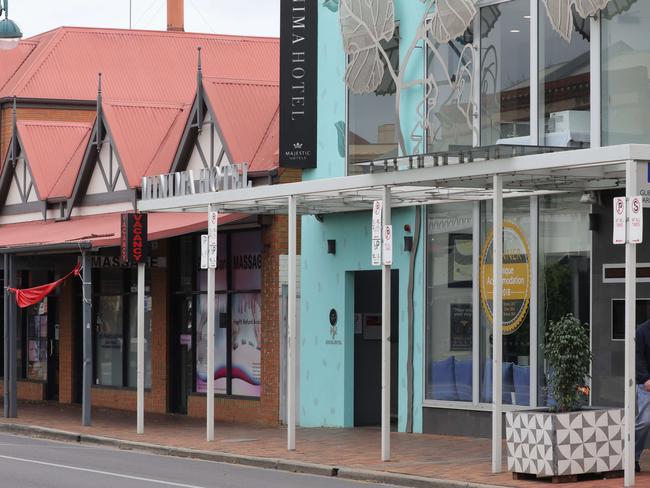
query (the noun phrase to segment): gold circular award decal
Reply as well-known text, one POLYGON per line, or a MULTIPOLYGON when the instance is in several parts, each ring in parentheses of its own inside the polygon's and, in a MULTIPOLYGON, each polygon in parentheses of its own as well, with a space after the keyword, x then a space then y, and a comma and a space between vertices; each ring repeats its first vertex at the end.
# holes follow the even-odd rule
MULTIPOLYGON (((515 224, 504 220, 503 232, 503 335, 513 334, 522 324, 526 318, 530 302, 531 284, 531 274, 528 244, 521 229, 515 224)), ((491 230, 481 251, 480 278, 481 304, 491 326, 493 322, 493 234, 491 230)))

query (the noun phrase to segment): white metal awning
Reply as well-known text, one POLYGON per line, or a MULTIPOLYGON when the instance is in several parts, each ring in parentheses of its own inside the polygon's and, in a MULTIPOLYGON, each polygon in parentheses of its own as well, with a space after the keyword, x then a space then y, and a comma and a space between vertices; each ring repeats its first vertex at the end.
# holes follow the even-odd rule
POLYGON ((221 212, 238 212, 260 214, 282 214, 287 212, 287 197, 297 197, 297 214, 322 214, 363 210, 369 210, 374 200, 381 199, 384 185, 391 188, 391 198, 394 207, 462 200, 476 200, 492 198, 492 176, 502 176, 504 197, 552 192, 596 190, 625 187, 625 161, 650 161, 650 145, 620 145, 607 147, 523 155, 513 146, 505 146, 501 153, 475 158, 470 162, 463 158, 443 158, 438 155, 398 158, 393 160, 377 162, 372 173, 358 175, 206 193, 139 200, 137 209, 144 212, 171 211, 206 211, 209 204, 221 212))

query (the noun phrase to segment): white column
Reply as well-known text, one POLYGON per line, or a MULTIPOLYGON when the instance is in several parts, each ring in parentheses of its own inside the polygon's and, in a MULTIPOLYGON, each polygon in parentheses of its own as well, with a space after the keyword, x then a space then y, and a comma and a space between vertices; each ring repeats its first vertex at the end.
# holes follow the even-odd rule
POLYGON ((288 296, 287 338, 288 344, 287 353, 287 447, 289 451, 295 450, 296 416, 297 410, 296 387, 296 379, 297 349, 296 344, 297 322, 297 265, 296 261, 297 223, 297 210, 295 196, 289 196, 288 201, 288 296))
MULTIPOLYGON (((390 375, 391 367, 391 265, 382 264, 382 379, 381 432, 381 455, 382 461, 386 461, 390 460, 390 415, 391 393, 391 379, 390 375)), ((385 186, 383 190, 383 226, 391 225, 391 199, 390 188, 385 186)))
POLYGON ((538 338, 539 332, 538 299, 538 290, 539 228, 539 196, 533 196, 530 198, 531 240, 529 261, 531 281, 530 302, 530 347, 529 355, 530 387, 530 407, 538 407, 538 338))
MULTIPOLYGON (((635 398, 636 394, 635 367, 636 299, 636 244, 625 243, 625 376, 624 389, 625 422, 624 429, 625 434, 624 455, 624 486, 630 487, 635 485, 634 459, 635 449, 635 398)), ((637 176, 636 171, 637 165, 635 161, 627 161, 626 166, 626 196, 628 201, 637 194, 637 176)))
POLYGON ((590 145, 592 148, 597 147, 601 147, 602 141, 601 106, 602 108, 601 90, 601 14, 590 18, 590 81, 591 85, 590 90, 590 145))
MULTIPOLYGON (((207 273, 207 360, 206 379, 207 383, 206 402, 206 437, 208 442, 214 441, 214 373, 215 351, 215 268, 208 266, 207 273)), ((209 211, 213 210, 212 205, 209 205, 209 211)))
POLYGON ((538 28, 539 18, 538 0, 530 0, 530 59, 530 140, 529 144, 535 146, 540 144, 540 129, 544 127, 543 123, 544 113, 542 109, 544 91, 540 89, 540 83, 539 66, 540 52, 538 28))
POLYGON ((493 278, 493 358, 492 362, 493 372, 493 386, 492 390, 493 400, 492 425, 492 473, 501 473, 502 455, 502 299, 503 277, 502 273, 503 241, 503 203, 502 198, 503 184, 501 175, 494 175, 493 180, 493 278))
POLYGON ((137 272, 137 434, 144 434, 144 375, 145 369, 144 350, 145 295, 145 263, 138 263, 137 272))

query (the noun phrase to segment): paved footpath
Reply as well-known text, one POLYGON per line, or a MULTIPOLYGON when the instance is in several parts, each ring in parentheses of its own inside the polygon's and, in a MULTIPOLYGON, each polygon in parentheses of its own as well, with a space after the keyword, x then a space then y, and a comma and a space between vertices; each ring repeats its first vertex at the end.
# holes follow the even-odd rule
MULTIPOLYGON (((449 436, 391 433, 392 460, 388 462, 380 462, 380 430, 376 428, 346 429, 297 429, 297 451, 291 452, 286 451, 286 429, 282 427, 265 427, 218 422, 215 428, 215 442, 205 442, 205 421, 184 416, 149 414, 145 416, 145 435, 135 434, 135 416, 132 412, 104 409, 93 409, 93 425, 89 427, 80 426, 80 407, 55 404, 20 404, 18 409, 18 419, 0 419, 0 431, 42 436, 34 428, 54 429, 58 432, 46 432, 46 437, 72 441, 119 446, 121 441, 131 443, 120 447, 264 467, 408 486, 435 486, 439 488, 466 488, 468 484, 534 488, 548 487, 548 482, 528 481, 514 481, 510 473, 505 472, 495 475, 491 473, 491 440, 449 436), (68 432, 63 436, 57 431, 68 432)), ((563 488, 618 488, 623 486, 623 479, 616 479, 583 481, 577 484, 564 484, 563 488)), ((637 476, 637 486, 650 487, 650 471, 646 471, 637 476)), ((642 467, 650 470, 650 455, 646 454, 642 460, 642 467)))

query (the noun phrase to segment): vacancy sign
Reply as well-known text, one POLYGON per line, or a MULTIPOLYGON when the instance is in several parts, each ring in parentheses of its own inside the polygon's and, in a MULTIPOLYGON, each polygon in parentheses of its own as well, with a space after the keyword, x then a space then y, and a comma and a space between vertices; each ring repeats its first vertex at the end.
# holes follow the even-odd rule
POLYGON ((643 196, 636 196, 627 201, 626 197, 620 197, 614 198, 613 205, 613 244, 624 244, 627 242, 633 244, 638 244, 642 243, 643 237, 643 196))
POLYGON ((629 220, 628 239, 631 244, 640 244, 643 240, 643 198, 640 196, 630 198, 628 213, 629 213, 629 220))
POLYGON ((371 240, 371 261, 373 266, 380 266, 382 263, 382 218, 383 202, 379 200, 373 202, 371 240))

